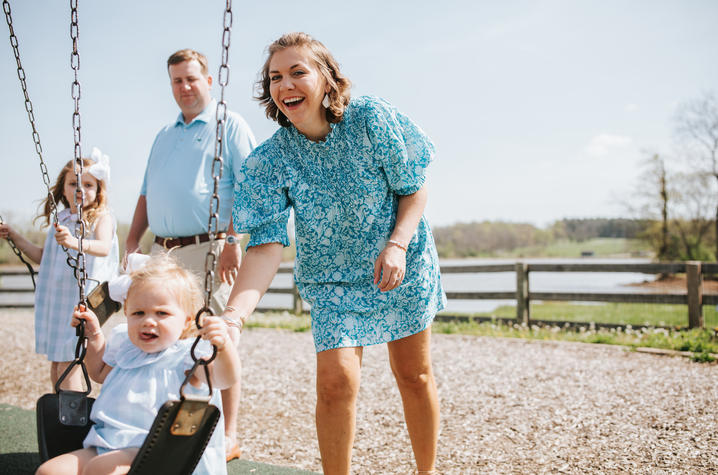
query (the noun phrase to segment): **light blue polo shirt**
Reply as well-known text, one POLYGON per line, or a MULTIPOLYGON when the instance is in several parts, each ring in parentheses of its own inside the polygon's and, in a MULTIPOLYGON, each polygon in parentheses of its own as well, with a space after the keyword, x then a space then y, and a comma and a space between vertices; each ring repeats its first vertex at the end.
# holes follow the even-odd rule
MULTIPOLYGON (((212 164, 214 159, 216 126, 216 101, 212 100, 205 110, 186 125, 181 112, 175 122, 164 127, 157 135, 150 153, 140 193, 146 196, 149 228, 156 236, 167 237, 190 236, 207 232, 208 226, 210 200, 213 191, 212 164)), ((256 145, 255 139, 248 125, 239 114, 228 111, 225 126, 223 146, 223 171, 219 186, 219 232, 228 228, 233 201, 235 177, 244 161, 256 145)))

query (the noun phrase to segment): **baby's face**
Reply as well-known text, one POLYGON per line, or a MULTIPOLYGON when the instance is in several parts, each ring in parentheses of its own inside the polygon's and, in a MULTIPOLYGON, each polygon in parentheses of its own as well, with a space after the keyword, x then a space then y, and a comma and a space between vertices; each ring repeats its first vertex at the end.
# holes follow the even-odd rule
POLYGON ((154 353, 166 349, 179 339, 185 327, 193 317, 184 310, 173 292, 159 282, 150 281, 133 286, 125 302, 125 312, 128 323, 128 332, 131 342, 146 353, 154 353))

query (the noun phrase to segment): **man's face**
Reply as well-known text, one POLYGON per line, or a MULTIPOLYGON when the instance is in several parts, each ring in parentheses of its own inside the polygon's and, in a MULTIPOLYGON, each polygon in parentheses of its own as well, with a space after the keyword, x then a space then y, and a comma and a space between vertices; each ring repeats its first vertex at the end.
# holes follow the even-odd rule
POLYGON ((172 86, 173 95, 184 116, 185 122, 189 122, 204 110, 211 100, 210 90, 212 82, 211 76, 205 76, 202 72, 201 64, 195 60, 189 60, 174 65, 170 65, 168 70, 172 86))

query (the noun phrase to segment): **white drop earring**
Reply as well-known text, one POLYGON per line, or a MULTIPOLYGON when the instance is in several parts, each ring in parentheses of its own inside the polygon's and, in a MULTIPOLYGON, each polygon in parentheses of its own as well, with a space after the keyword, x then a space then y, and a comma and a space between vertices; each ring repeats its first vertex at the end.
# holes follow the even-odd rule
POLYGON ((323 107, 328 109, 330 105, 330 101, 327 93, 325 95, 321 103, 323 107))

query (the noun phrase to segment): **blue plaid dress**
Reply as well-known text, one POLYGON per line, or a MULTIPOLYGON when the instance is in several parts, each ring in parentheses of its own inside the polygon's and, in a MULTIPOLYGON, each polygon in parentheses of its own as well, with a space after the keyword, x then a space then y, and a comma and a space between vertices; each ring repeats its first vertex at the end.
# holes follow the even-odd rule
MULTIPOLYGON (((35 293, 35 346, 37 354, 46 354, 49 361, 73 361, 76 341, 75 330, 70 324, 73 311, 79 300, 77 283, 72 270, 66 262, 66 255, 55 239, 55 228, 51 225, 46 236, 40 265, 35 293)), ((113 239, 110 253, 105 257, 92 256, 86 253, 87 279, 95 279, 100 282, 107 280, 116 275, 119 262, 119 250, 117 238, 113 228, 113 239)), ((58 222, 73 231, 78 218, 67 209, 63 209, 58 214, 58 222)), ((85 289, 86 294, 96 286, 97 282, 88 280, 85 289)), ((69 250, 74 257, 78 254, 75 250, 69 250)), ((94 240, 94 231, 87 237, 94 240)))
POLYGON ((372 345, 396 340, 422 331, 430 325, 436 313, 445 306, 445 297, 440 280, 438 259, 432 235, 426 219, 422 217, 408 246, 406 275, 401 285, 390 292, 380 292, 373 282, 374 263, 394 229, 399 196, 415 193, 424 185, 425 171, 435 155, 434 145, 421 129, 406 116, 381 99, 366 96, 353 99, 348 106, 341 121, 334 125, 325 140, 317 143, 308 140, 292 126, 282 127, 270 138, 254 150, 237 176, 233 221, 236 231, 252 234, 248 247, 276 241, 288 246, 287 221, 291 209, 295 215, 297 253, 294 276, 301 297, 311 305, 312 329, 317 352, 335 348, 372 345))
MULTIPOLYGON (((190 369, 194 363, 189 352, 194 338, 179 340, 165 350, 155 353, 145 353, 130 341, 127 331, 127 324, 120 324, 113 328, 107 340, 103 361, 113 368, 106 377, 99 395, 92 408, 91 417, 93 424, 82 446, 96 448, 98 454, 130 447, 141 447, 160 407, 169 399, 179 400, 179 389, 185 377, 185 371, 190 369)), ((222 415, 194 473, 205 475, 226 475, 223 421, 222 415)), ((210 356, 212 351, 208 342, 203 340, 198 345, 196 355, 201 356, 210 356)), ((188 384, 185 390, 188 394, 208 395, 208 389, 206 385, 196 389, 188 384)), ((222 410, 220 391, 214 391, 210 403, 222 410)))

